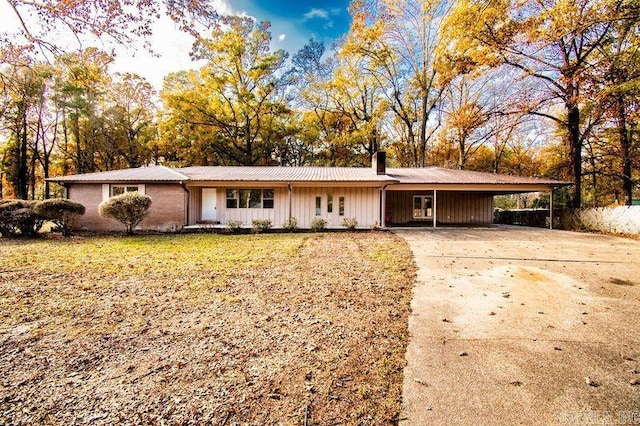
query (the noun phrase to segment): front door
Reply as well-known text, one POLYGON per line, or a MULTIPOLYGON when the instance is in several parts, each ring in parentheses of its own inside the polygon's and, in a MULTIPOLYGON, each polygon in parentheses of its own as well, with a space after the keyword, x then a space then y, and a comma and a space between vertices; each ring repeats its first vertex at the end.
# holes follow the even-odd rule
POLYGON ((433 196, 418 195, 413 197, 413 219, 422 219, 433 218, 433 196))
POLYGON ((202 205, 201 220, 206 221, 217 221, 216 206, 216 188, 202 188, 202 205))

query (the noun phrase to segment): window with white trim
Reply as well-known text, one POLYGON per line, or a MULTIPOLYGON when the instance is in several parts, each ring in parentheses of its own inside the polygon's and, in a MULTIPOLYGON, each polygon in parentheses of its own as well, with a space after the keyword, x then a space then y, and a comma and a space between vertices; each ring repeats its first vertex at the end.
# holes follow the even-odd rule
POLYGON ((226 189, 226 207, 229 209, 241 208, 256 209, 274 209, 274 189, 226 189))
POLYGON ((111 185, 110 188, 110 195, 111 197, 131 192, 141 192, 140 189, 139 185, 111 185))
POLYGON ((315 201, 315 214, 316 216, 320 216, 321 214, 321 198, 320 196, 316 196, 315 201))
POLYGON ((344 216, 345 214, 345 197, 341 196, 340 198, 339 196, 339 216, 344 216))
POLYGON ((331 194, 327 194, 327 213, 333 213, 333 195, 331 194))

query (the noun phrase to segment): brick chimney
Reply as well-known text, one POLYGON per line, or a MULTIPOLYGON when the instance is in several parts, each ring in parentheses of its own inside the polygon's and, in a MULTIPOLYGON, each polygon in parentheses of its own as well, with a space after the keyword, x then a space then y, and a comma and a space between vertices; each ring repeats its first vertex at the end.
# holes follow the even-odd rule
POLYGON ((386 151, 379 151, 373 154, 372 161, 372 168, 376 171, 377 175, 386 175, 386 151))

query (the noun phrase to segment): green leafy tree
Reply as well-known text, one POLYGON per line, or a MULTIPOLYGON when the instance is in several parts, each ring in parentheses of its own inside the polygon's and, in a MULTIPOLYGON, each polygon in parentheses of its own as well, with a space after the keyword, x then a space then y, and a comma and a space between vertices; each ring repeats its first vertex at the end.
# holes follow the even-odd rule
POLYGON ((106 108, 102 115, 103 131, 103 137, 106 145, 98 154, 104 156, 103 161, 107 170, 126 167, 132 168, 139 167, 148 163, 151 155, 151 146, 157 135, 157 130, 154 117, 156 112, 156 106, 154 102, 155 90, 144 78, 134 74, 124 73, 126 74, 117 74, 106 90, 105 102, 106 108))
POLYGON ((108 66, 114 60, 111 56, 95 48, 89 48, 83 51, 58 57, 57 64, 61 71, 57 76, 55 91, 55 98, 62 115, 62 138, 60 145, 64 155, 68 162, 72 164, 72 171, 76 173, 84 173, 97 171, 106 168, 98 162, 100 149, 104 147, 104 139, 102 135, 102 110, 104 105, 105 93, 111 82, 111 78, 108 72, 108 66))

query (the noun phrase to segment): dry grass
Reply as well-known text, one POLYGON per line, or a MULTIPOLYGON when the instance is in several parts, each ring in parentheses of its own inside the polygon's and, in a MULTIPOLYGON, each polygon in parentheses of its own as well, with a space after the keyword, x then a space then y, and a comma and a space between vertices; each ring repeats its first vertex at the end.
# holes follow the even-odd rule
POLYGON ((410 296, 416 270, 409 249, 401 239, 387 233, 344 233, 238 236, 202 235, 73 238, 69 240, 0 241, 0 423, 95 424, 129 423, 200 424, 384 424, 398 421, 410 296))

